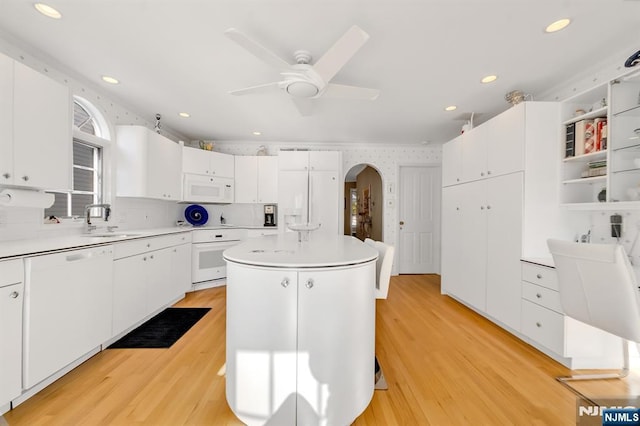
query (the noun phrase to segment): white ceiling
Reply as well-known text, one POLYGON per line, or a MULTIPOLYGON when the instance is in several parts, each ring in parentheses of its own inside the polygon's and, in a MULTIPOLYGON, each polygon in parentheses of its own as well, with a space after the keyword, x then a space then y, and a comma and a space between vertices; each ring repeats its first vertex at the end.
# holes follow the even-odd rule
POLYGON ((611 54, 627 50, 629 55, 640 48, 640 0, 191 0, 45 0, 64 15, 59 21, 47 18, 34 11, 32 0, 0 0, 0 32, 43 53, 103 88, 110 97, 147 118, 161 112, 163 124, 192 139, 297 142, 325 142, 410 143, 447 141, 459 133, 465 116, 474 111, 481 122, 509 107, 503 96, 515 88, 534 95, 567 80, 611 54), (355 23, 371 37, 331 82, 381 89, 381 96, 376 100, 316 99, 313 116, 301 116, 285 93, 233 96, 227 91, 279 80, 278 72, 241 48, 222 33, 233 26, 287 60, 299 49, 309 50, 316 60, 355 23), (556 34, 544 34, 544 26, 564 16, 574 20, 568 28, 556 34), (99 79, 105 73, 121 80, 118 86, 109 86, 99 79), (484 86, 478 81, 487 74, 498 74, 499 80, 484 86), (445 113, 444 106, 456 104, 459 110, 445 113), (187 120, 176 116, 181 110, 192 114, 187 120), (262 131, 262 136, 253 136, 252 131, 262 131))

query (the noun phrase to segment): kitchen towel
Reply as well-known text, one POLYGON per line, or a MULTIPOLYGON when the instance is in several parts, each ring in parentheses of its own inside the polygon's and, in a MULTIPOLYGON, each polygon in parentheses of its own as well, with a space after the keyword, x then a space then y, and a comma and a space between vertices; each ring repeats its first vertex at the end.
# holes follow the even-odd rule
POLYGON ((48 208, 53 205, 55 198, 53 194, 39 191, 16 189, 5 189, 0 192, 0 206, 28 207, 43 208, 48 208))

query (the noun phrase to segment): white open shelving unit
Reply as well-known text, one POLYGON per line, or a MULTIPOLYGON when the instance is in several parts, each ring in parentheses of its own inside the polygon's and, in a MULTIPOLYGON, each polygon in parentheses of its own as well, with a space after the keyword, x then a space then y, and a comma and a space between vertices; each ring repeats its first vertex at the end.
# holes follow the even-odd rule
POLYGON ((563 159, 561 165, 561 204, 568 208, 578 210, 603 210, 615 208, 640 209, 640 129, 640 73, 637 69, 613 80, 596 86, 564 101, 561 105, 562 136, 561 145, 563 159), (565 158, 566 127, 585 119, 607 118, 607 148, 599 151, 565 158), (589 167, 589 162, 607 160, 607 174, 600 176, 582 177, 582 173, 589 167), (580 110, 585 112, 577 115, 580 110))

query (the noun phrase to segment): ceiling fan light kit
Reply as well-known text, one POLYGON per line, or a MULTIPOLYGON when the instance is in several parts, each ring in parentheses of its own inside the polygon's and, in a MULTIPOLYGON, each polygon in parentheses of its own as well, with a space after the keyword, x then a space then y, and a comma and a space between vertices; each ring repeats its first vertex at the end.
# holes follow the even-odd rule
POLYGON ((234 90, 228 93, 235 95, 242 95, 272 91, 278 89, 289 95, 302 115, 308 115, 310 111, 308 105, 303 105, 300 101, 308 99, 316 99, 322 97, 367 100, 375 100, 379 95, 379 90, 368 88, 330 83, 333 78, 365 43, 369 39, 369 35, 354 24, 315 64, 311 64, 312 56, 307 50, 298 50, 294 52, 295 64, 290 64, 271 51, 234 28, 226 30, 224 34, 264 62, 277 69, 282 77, 281 81, 234 90))

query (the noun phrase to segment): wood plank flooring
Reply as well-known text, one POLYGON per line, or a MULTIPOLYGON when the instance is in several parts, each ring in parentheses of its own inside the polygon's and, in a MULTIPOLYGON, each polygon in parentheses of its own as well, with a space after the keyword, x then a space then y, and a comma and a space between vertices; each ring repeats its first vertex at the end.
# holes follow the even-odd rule
MULTIPOLYGON (((354 423, 359 426, 380 425, 502 425, 513 424, 576 425, 576 396, 555 380, 555 376, 570 374, 567 369, 452 299, 440 294, 439 277, 435 275, 403 275, 392 278, 388 299, 377 301, 376 352, 389 386, 387 391, 376 391, 370 405, 354 423)), ((240 425, 225 401, 223 369, 225 357, 225 287, 191 293, 176 306, 211 307, 211 311, 170 349, 110 349, 100 353, 4 416, 10 426, 63 425, 240 425)), ((623 394, 638 390, 637 381, 605 384, 623 394)), ((587 386, 584 391, 603 392, 602 388, 587 386)))

